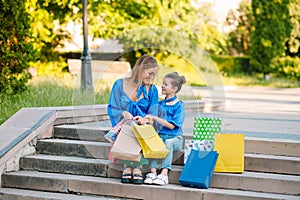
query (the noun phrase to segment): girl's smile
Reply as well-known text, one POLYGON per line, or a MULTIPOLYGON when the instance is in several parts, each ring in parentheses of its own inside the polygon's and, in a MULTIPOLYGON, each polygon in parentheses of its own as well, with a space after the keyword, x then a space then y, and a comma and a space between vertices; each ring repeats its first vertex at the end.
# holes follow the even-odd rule
POLYGON ((166 94, 164 95, 169 96, 171 97, 175 95, 177 90, 177 87, 173 87, 171 83, 172 83, 172 79, 168 78, 164 78, 164 80, 162 86, 162 94, 166 94))

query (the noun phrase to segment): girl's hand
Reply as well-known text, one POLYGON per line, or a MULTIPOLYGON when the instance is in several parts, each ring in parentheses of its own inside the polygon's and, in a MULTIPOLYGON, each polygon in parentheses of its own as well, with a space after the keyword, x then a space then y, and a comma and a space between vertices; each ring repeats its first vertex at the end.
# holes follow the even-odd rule
POLYGON ((147 115, 146 114, 145 119, 147 122, 147 124, 152 124, 153 126, 153 122, 154 120, 152 115, 147 115))
POLYGON ((122 113, 122 117, 125 119, 132 119, 133 118, 132 114, 127 111, 125 111, 122 113))
POLYGON ((137 117, 132 118, 137 121, 137 123, 141 125, 146 124, 149 120, 140 116, 135 116, 137 117))

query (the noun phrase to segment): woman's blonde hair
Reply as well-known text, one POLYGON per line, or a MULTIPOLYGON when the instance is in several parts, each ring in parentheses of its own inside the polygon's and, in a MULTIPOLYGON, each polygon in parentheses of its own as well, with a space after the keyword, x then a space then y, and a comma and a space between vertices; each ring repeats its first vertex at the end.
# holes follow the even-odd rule
POLYGON ((143 55, 137 60, 132 70, 130 77, 127 78, 129 81, 138 85, 141 85, 142 83, 142 74, 144 69, 155 68, 153 67, 158 67, 158 64, 155 58, 151 56, 147 55, 143 55))

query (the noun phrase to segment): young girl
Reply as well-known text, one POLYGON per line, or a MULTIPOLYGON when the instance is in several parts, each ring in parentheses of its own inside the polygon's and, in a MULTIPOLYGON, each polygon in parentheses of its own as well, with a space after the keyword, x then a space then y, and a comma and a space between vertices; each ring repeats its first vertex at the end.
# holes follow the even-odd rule
POLYGON ((162 92, 165 96, 165 99, 159 102, 160 111, 159 117, 151 115, 147 115, 144 119, 148 119, 150 123, 157 127, 159 135, 164 142, 166 146, 170 151, 168 155, 162 160, 161 167, 161 173, 157 176, 157 160, 151 159, 149 166, 151 172, 147 174, 144 183, 149 184, 165 185, 169 183, 168 177, 168 173, 171 169, 173 155, 173 151, 176 151, 181 149, 183 145, 182 130, 182 125, 184 121, 185 114, 184 109, 184 104, 181 100, 177 98, 176 94, 180 91, 182 86, 186 81, 185 76, 179 76, 177 72, 167 74, 164 78, 162 88, 162 92))

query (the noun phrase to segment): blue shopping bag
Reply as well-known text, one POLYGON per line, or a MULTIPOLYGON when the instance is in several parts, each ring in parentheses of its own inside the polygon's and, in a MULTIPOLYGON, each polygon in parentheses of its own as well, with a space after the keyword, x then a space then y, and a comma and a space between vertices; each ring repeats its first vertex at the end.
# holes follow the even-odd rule
POLYGON ((182 186, 185 186, 201 188, 205 189, 209 188, 212 177, 214 170, 218 157, 219 154, 215 151, 200 151, 193 149, 192 149, 190 154, 179 178, 179 181, 182 186))

